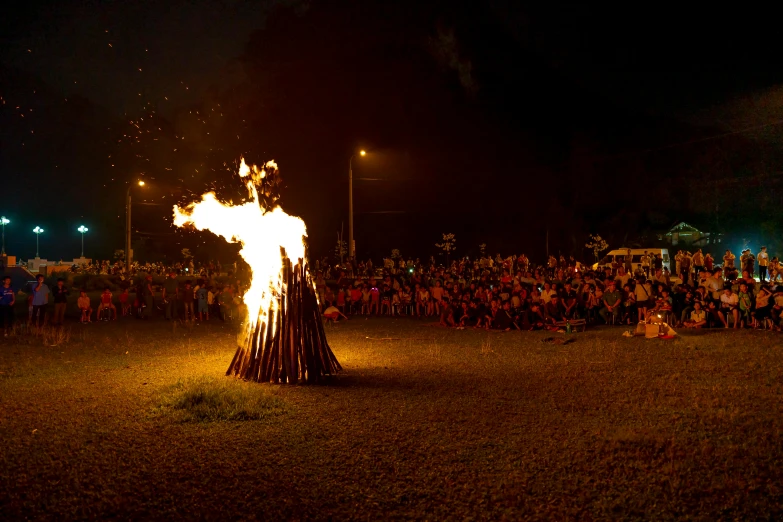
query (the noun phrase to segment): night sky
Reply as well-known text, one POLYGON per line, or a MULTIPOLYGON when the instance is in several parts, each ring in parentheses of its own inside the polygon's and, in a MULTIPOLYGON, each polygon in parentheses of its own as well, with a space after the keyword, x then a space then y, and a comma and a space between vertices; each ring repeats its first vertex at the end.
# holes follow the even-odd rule
POLYGON ((635 5, 624 10, 586 9, 552 3, 524 6, 512 1, 420 2, 393 2, 45 2, 17 2, 0 21, 0 168, 3 214, 13 221, 6 229, 6 251, 24 258, 34 255, 36 224, 44 228, 40 255, 55 259, 79 256, 79 224, 87 225, 86 255, 107 258, 122 245, 126 183, 144 178, 146 189, 135 191, 134 224, 138 258, 174 257, 187 246, 201 258, 230 257, 231 250, 207 235, 177 231, 170 226, 170 206, 213 188, 225 199, 241 197, 232 173, 240 154, 255 162, 276 159, 284 179, 283 208, 306 219, 314 253, 331 254, 341 224, 347 236, 347 171, 350 154, 365 147, 371 154, 354 162, 356 219, 358 255, 379 257, 398 247, 405 255, 429 256, 441 232, 456 233, 459 253, 474 255, 480 242, 490 250, 543 256, 548 229, 551 251, 582 256, 585 235, 598 232, 615 245, 648 237, 682 219, 697 223, 701 228, 769 242, 779 229, 783 67, 772 19, 751 12, 650 12, 635 5))

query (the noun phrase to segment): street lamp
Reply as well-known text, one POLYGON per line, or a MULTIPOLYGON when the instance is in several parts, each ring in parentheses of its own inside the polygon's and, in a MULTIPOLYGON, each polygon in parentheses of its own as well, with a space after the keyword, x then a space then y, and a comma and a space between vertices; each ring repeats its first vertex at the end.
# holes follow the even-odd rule
POLYGON ((82 246, 81 253, 81 258, 84 258, 84 234, 90 229, 82 225, 77 229, 81 234, 82 238, 81 239, 82 246))
MULTIPOLYGON (((349 160, 349 239, 348 252, 349 258, 353 258, 355 254, 354 249, 353 217, 353 191, 352 187, 353 183, 352 170, 352 161, 355 155, 354 153, 349 160)), ((363 157, 367 154, 365 150, 362 150, 358 153, 363 157)), ((355 263, 355 260, 351 262, 355 263)))
POLYGON ((36 235, 36 259, 39 258, 39 238, 40 234, 44 232, 44 229, 43 229, 38 226, 37 225, 33 231, 36 235))
MULTIPOLYGON (((132 260, 131 251, 131 188, 135 185, 131 184, 128 187, 126 197, 126 227, 125 256, 126 268, 129 273, 132 260)), ((136 184, 140 187, 144 187, 146 183, 140 179, 136 184)))
POLYGON ((10 223, 10 219, 9 221, 5 216, 0 216, 0 222, 2 225, 2 249, 0 253, 2 255, 6 255, 5 248, 4 240, 5 236, 4 232, 5 228, 5 225, 10 223))

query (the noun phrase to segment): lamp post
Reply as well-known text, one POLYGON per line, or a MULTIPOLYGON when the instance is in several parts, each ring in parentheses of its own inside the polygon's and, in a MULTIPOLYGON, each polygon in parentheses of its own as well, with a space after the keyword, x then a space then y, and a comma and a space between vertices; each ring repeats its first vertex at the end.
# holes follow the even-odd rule
POLYGON ((77 229, 81 234, 81 242, 82 246, 81 251, 81 258, 84 258, 84 234, 90 229, 82 225, 77 229))
MULTIPOLYGON (((354 153, 349 160, 349 239, 348 252, 349 258, 353 258, 355 256, 354 247, 354 238, 353 215, 353 193, 352 184, 353 180, 352 173, 352 161, 355 155, 354 153)), ((359 153, 362 157, 366 155, 366 151, 362 150, 359 153)), ((351 262, 355 264, 355 259, 351 262)))
MULTIPOLYGON (((126 270, 130 273, 131 262, 132 264, 131 248, 131 188, 135 185, 130 184, 127 190, 126 199, 126 230, 125 253, 126 270)), ((145 186, 145 182, 140 180, 136 184, 141 187, 145 186)))
POLYGON ((38 226, 37 225, 33 231, 36 235, 36 259, 39 258, 39 238, 40 234, 44 232, 44 229, 43 229, 38 226))
POLYGON ((2 255, 6 255, 5 248, 4 240, 5 236, 4 232, 5 228, 5 225, 10 223, 10 219, 9 221, 5 216, 0 216, 0 222, 2 225, 2 249, 0 253, 2 255))

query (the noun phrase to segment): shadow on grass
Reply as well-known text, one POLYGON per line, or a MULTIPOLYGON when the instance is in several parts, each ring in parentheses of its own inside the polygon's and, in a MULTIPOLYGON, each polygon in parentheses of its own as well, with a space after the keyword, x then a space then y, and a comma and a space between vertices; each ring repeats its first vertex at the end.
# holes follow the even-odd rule
POLYGON ((255 421, 280 415, 286 412, 286 404, 270 391, 254 383, 249 383, 233 379, 202 377, 197 379, 181 380, 174 384, 161 390, 160 399, 152 412, 154 417, 168 417, 181 422, 255 421))

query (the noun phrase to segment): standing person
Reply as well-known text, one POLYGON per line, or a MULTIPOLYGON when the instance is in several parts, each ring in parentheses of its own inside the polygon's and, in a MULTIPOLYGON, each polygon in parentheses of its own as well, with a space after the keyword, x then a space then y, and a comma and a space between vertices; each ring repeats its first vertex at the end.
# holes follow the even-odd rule
POLYGON ((59 278, 55 287, 52 292, 54 304, 54 312, 53 325, 58 326, 62 326, 64 318, 67 302, 67 296, 69 295, 69 291, 65 287, 65 283, 63 278, 59 278))
POLYGON ((169 271, 169 277, 164 281, 162 293, 162 297, 165 307, 165 316, 166 320, 178 319, 178 298, 179 300, 178 282, 176 278, 176 273, 173 269, 169 271))
POLYGON ((726 250, 726 252, 723 257, 723 274, 726 280, 732 281, 736 278, 735 261, 736 257, 730 250, 726 250))
POLYGON ((688 285, 689 279, 691 264, 692 259, 689 252, 683 251, 680 257, 679 266, 681 279, 682 283, 688 285))
POLYGON ((195 320, 194 307, 194 299, 193 292, 190 281, 186 281, 183 291, 184 321, 195 320))
POLYGON ((769 257, 767 251, 767 246, 762 246, 760 251, 757 255, 757 257, 759 268, 759 278, 761 283, 764 283, 767 277, 769 261, 769 257))
POLYGON ((215 289, 212 285, 207 288, 207 305, 209 313, 212 313, 213 317, 215 316, 219 316, 219 311, 215 310, 217 302, 215 291, 215 289))
POLYGON ((662 270, 663 266, 663 261, 662 254, 658 253, 654 255, 652 262, 653 269, 656 271, 661 270, 662 270))
POLYGON ((694 280, 697 280, 700 273, 705 268, 704 261, 704 256, 701 249, 699 249, 692 255, 692 260, 694 272, 694 280))
POLYGON ((15 303, 15 294, 11 284, 11 280, 10 276, 5 276, 0 287, 0 322, 2 325, 4 337, 8 337, 12 329, 14 320, 14 314, 13 307, 15 303))
POLYGON ((736 257, 731 251, 727 249, 723 257, 723 266, 724 270, 727 268, 735 268, 735 261, 736 257))
POLYGON ((647 309, 651 306, 652 290, 652 286, 650 282, 642 277, 638 278, 634 288, 638 319, 640 321, 645 320, 647 309))
POLYGON ((34 319, 37 327, 42 321, 45 322, 45 309, 48 303, 48 297, 51 292, 47 285, 44 282, 44 276, 39 274, 36 279, 37 282, 33 285, 32 292, 32 313, 31 320, 34 319))
POLYGON ((205 320, 209 320, 208 295, 208 289, 204 286, 202 284, 196 292, 197 302, 197 310, 200 323, 205 320))
POLYGON ((147 275, 143 287, 143 291, 144 305, 145 305, 143 317, 145 319, 149 319, 152 315, 152 311, 154 304, 154 290, 152 286, 152 275, 147 275))
POLYGON ((129 291, 126 286, 121 293, 119 297, 121 308, 121 312, 123 317, 130 313, 129 295, 129 291))
POLYGON ((650 256, 646 250, 641 258, 641 266, 644 273, 646 279, 650 277, 650 272, 651 260, 650 256))
POLYGON ((755 256, 752 254, 751 249, 748 248, 745 253, 744 258, 742 265, 742 271, 747 271, 750 277, 752 278, 754 274, 755 270, 755 256))
POLYGON ((713 272, 714 264, 714 260, 711 254, 707 253, 704 257, 704 270, 705 270, 711 274, 713 272))

